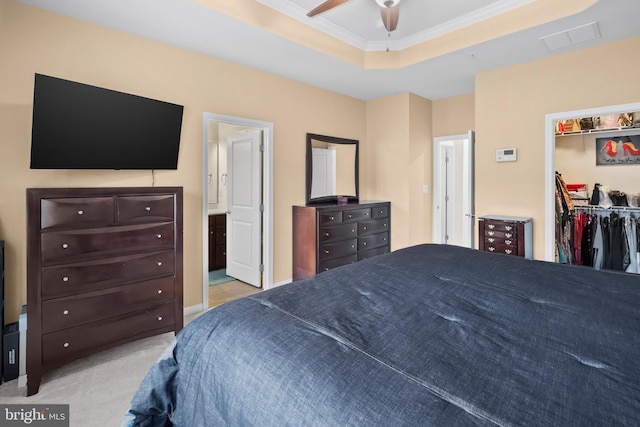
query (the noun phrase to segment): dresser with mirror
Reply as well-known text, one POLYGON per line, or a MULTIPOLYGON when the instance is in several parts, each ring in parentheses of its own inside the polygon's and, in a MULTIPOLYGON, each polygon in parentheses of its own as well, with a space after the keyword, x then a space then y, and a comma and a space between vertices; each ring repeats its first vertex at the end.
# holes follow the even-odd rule
POLYGON ((306 139, 306 186, 304 206, 293 206, 293 280, 300 280, 327 270, 373 257, 390 251, 391 206, 389 201, 359 201, 359 140, 308 133, 306 139))

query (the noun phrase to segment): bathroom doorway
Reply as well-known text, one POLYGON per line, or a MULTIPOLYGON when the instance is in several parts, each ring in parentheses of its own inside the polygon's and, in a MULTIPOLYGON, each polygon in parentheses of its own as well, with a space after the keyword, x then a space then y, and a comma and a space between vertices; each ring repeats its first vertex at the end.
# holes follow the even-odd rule
MULTIPOLYGON (((255 243, 256 255, 252 259, 259 258, 259 263, 252 262, 251 268, 258 269, 250 280, 252 285, 268 289, 273 286, 272 229, 272 153, 273 127, 271 123, 242 118, 218 115, 211 113, 203 113, 203 286, 203 304, 207 309, 210 278, 210 270, 218 273, 223 272, 222 281, 224 282, 226 274, 227 250, 233 251, 233 230, 249 234, 255 243), (236 181, 243 185, 246 177, 254 174, 253 185, 260 187, 252 192, 261 194, 261 199, 255 206, 259 211, 258 224, 248 228, 243 217, 240 221, 233 220, 233 211, 229 205, 233 198, 229 192, 230 186, 233 186, 234 171, 230 165, 236 164, 236 169, 244 168, 242 172, 236 171, 236 181), (258 135, 259 140, 258 154, 255 149, 249 150, 252 144, 240 143, 237 150, 229 149, 239 139, 249 141, 242 135, 258 135), (247 156, 245 160, 238 161, 238 155, 247 156), (254 161, 259 153, 259 165, 254 161), (230 158, 236 158, 230 164, 230 158)), ((235 257, 233 262, 244 264, 244 259, 235 257)), ((244 249, 236 252, 240 255, 246 254, 244 249)), ((243 271, 247 270, 243 264, 243 271)))

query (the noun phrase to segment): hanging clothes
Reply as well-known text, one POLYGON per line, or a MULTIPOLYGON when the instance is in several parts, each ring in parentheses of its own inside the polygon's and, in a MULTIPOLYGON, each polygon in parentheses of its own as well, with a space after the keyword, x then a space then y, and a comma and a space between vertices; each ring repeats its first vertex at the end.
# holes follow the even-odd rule
POLYGON ((578 265, 590 266, 596 269, 605 269, 640 274, 640 229, 637 218, 633 217, 630 213, 613 211, 608 214, 598 214, 591 212, 575 212, 568 217, 562 230, 562 234, 557 239, 558 246, 566 254, 565 264, 578 265))

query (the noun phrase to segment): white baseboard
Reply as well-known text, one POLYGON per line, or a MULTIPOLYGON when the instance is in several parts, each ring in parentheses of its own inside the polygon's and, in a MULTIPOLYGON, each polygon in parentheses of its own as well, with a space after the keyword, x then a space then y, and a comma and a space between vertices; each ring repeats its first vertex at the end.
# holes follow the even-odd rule
POLYGON ((185 307, 183 309, 183 316, 187 316, 199 313, 205 310, 203 304, 198 304, 193 306, 185 307))

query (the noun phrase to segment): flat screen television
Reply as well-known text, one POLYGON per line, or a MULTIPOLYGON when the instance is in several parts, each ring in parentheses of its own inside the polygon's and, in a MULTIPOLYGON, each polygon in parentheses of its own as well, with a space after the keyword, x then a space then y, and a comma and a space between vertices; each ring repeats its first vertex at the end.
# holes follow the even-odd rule
POLYGON ((35 74, 31 156, 30 169, 128 169, 137 170, 160 169, 177 169, 183 110, 183 106, 40 74, 35 74))

